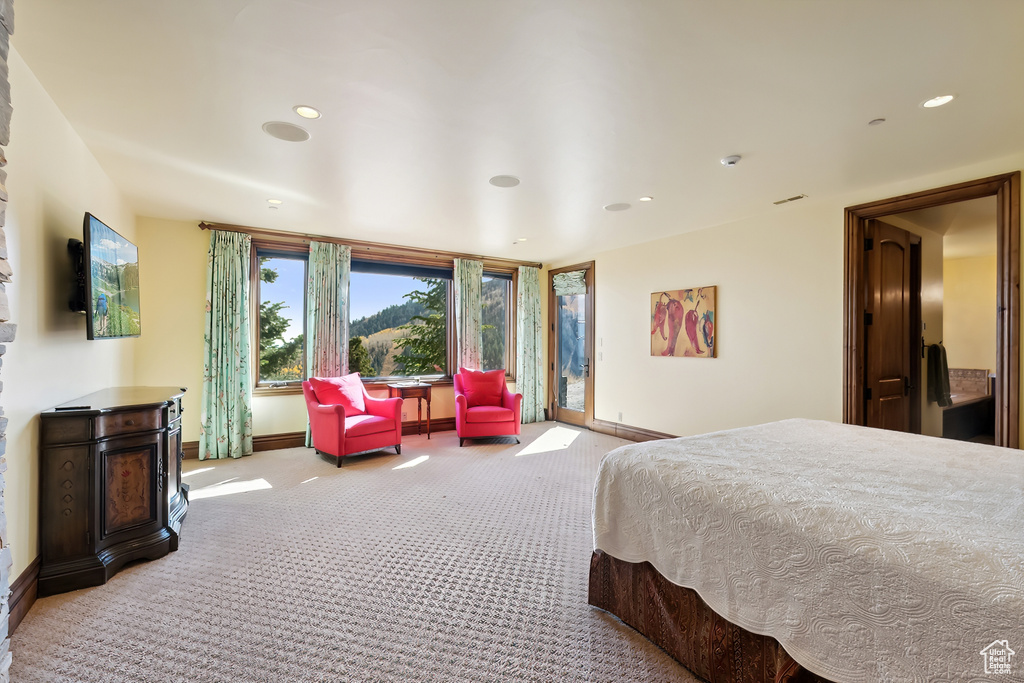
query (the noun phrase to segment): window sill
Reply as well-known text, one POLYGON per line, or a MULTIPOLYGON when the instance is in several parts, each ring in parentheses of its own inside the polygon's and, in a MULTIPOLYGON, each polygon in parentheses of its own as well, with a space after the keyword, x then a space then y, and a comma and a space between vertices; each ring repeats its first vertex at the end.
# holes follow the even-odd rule
POLYGON ((302 387, 300 383, 276 386, 272 385, 263 385, 254 387, 253 392, 253 396, 269 396, 302 394, 302 387))

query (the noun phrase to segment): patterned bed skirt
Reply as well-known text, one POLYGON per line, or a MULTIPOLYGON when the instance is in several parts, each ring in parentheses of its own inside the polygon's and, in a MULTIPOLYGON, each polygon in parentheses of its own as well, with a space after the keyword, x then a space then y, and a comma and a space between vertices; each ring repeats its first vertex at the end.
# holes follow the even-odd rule
POLYGON ((831 683, 798 665, 775 639, 749 632, 729 622, 710 609, 695 591, 677 585, 664 578, 648 562, 634 563, 621 561, 597 549, 592 555, 589 585, 589 603, 611 613, 652 641, 693 673, 712 683, 831 683))

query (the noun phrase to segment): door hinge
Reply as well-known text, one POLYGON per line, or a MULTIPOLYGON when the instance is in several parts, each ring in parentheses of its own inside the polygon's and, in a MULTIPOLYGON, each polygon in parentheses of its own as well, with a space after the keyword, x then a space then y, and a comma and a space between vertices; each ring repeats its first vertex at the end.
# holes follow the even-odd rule
POLYGON ((86 544, 89 545, 91 544, 91 532, 86 531, 86 544))
POLYGON ((871 400, 872 398, 872 389, 870 388, 866 388, 865 391, 865 400, 871 400))
POLYGON ((873 250, 874 242, 873 238, 864 238, 864 250, 869 251, 873 250))
POLYGON ((873 323, 873 314, 869 312, 865 312, 864 319, 864 324, 867 325, 872 325, 873 323))

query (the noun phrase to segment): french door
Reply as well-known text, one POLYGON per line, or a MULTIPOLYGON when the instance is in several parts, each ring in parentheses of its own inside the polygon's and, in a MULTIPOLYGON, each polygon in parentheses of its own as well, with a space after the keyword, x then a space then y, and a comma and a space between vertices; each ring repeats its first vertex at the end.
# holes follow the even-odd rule
POLYGON ((589 262, 549 271, 549 401, 549 415, 551 419, 589 428, 593 424, 594 370, 593 366, 594 312, 594 262, 589 262))

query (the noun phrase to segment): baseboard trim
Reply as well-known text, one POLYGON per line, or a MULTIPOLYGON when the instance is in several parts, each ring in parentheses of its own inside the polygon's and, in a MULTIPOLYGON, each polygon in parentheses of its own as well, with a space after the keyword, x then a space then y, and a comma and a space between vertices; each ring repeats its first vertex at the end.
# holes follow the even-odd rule
POLYGON ((636 442, 676 438, 674 435, 641 428, 598 419, 594 419, 591 428, 594 431, 630 440, 636 442))
POLYGON ((255 436, 253 438, 253 452, 258 452, 281 449, 300 447, 305 445, 305 431, 292 432, 255 436))
MULTIPOLYGON (((430 434, 445 431, 453 431, 456 427, 456 421, 454 417, 449 418, 436 418, 431 420, 430 425, 430 434)), ((418 431, 418 425, 417 421, 405 421, 402 426, 402 432, 403 436, 415 435, 418 431)), ((422 433, 426 435, 427 427, 426 420, 422 424, 422 433)))
MULTIPOLYGON (((304 446, 305 442, 305 432, 287 432, 253 437, 253 451, 256 452, 304 446)), ((430 432, 454 431, 456 427, 455 417, 431 419, 430 432)), ((190 441, 182 443, 183 453, 183 459, 199 459, 199 441, 190 441)), ((402 436, 416 435, 420 430, 420 425, 415 421, 407 421, 402 424, 402 436)), ((426 433, 427 426, 425 420, 422 424, 422 433, 426 433)))
POLYGON ((41 556, 37 556, 10 586, 9 607, 8 636, 13 635, 16 629, 36 601, 38 592, 38 582, 41 560, 41 556))

